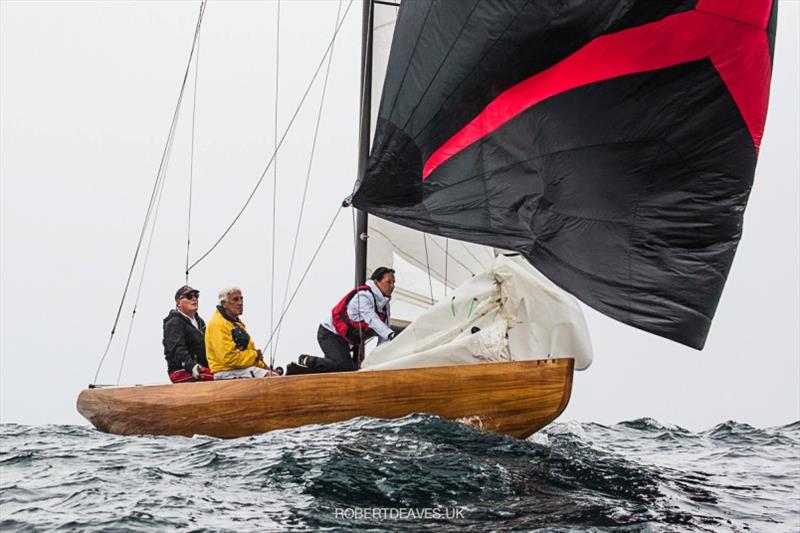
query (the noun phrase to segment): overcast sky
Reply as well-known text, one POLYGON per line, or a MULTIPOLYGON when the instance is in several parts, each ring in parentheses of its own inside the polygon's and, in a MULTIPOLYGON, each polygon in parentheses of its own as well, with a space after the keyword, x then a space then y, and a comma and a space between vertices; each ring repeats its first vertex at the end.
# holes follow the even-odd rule
MULTIPOLYGON (((0 9, 0 422, 37 423, 85 423, 75 409, 76 396, 92 379, 109 336, 158 167, 194 31, 199 2, 1 2, 0 9)), ((701 353, 621 324, 584 307, 595 351, 593 367, 576 375, 571 402, 561 419, 611 423, 644 416, 698 430, 731 419, 764 427, 800 420, 800 194, 799 37, 800 2, 781 0, 769 112, 743 236, 705 348, 701 353)), ((276 2, 209 2, 201 33, 195 138, 191 258, 196 258, 212 244, 236 214, 266 165, 274 140, 276 2)), ((190 80, 122 375, 122 383, 164 383, 166 376, 161 341, 161 320, 172 306, 174 291, 184 282, 192 97, 190 80)), ((292 289, 341 201, 351 190, 356 168, 360 3, 353 3, 336 43, 292 289)), ((264 345, 269 328, 272 196, 271 170, 247 211, 221 246, 191 273, 190 284, 201 290, 200 315, 210 317, 218 289, 231 283, 244 288, 245 320, 258 345, 264 345)), ((342 212, 286 319, 276 358, 283 365, 301 353, 319 353, 315 335, 318 323, 352 283, 353 268, 350 212, 342 212)), ((279 129, 282 133, 333 33, 338 1, 282 3, 279 70, 279 129)), ((275 300, 282 300, 321 86, 319 79, 290 133, 278 159, 275 300)), ((115 382, 139 284, 135 281, 99 383, 115 382)))

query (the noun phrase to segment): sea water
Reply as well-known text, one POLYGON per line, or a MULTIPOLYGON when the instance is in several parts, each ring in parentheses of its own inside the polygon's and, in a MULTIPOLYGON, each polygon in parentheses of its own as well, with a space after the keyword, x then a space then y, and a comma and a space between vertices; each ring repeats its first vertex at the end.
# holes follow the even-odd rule
POLYGON ((525 441, 493 434, 431 416, 414 415, 391 421, 364 418, 336 424, 311 426, 230 440, 202 437, 119 437, 81 426, 31 426, 8 424, 0 425, 0 531, 237 531, 494 531, 517 530, 576 531, 707 531, 800 532, 800 422, 781 427, 759 428, 730 421, 699 433, 645 418, 613 425, 556 423, 525 441))

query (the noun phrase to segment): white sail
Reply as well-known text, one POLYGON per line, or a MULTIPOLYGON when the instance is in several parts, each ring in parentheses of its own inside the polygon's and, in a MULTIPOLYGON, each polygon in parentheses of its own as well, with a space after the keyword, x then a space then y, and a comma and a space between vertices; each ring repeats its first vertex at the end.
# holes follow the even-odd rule
POLYGON ((426 311, 391 342, 379 346, 370 352, 362 365, 364 370, 377 370, 439 366, 497 361, 497 362, 572 357, 578 370, 586 369, 592 362, 592 349, 588 331, 579 302, 554 284, 530 265, 524 258, 499 255, 489 270, 467 281, 445 299, 426 311))
POLYGON ((492 248, 421 233, 375 217, 370 217, 367 264, 368 272, 379 266, 389 266, 396 270, 397 286, 393 300, 403 302, 415 308, 395 306, 393 313, 397 318, 409 320, 414 319, 420 312, 448 295, 453 289, 473 277, 491 268, 495 254, 492 248))
MULTIPOLYGON (((371 126, 370 135, 374 135, 385 75, 399 7, 386 3, 373 3, 373 40, 372 63, 371 126)), ((399 5, 399 0, 395 2, 399 5)))

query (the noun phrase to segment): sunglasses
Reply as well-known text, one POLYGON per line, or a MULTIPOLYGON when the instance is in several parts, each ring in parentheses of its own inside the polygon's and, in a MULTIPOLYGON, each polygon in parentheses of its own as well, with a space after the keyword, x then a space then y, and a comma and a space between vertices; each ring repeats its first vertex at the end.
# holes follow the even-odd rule
POLYGON ((189 300, 198 299, 199 297, 199 293, 189 293, 182 296, 181 297, 181 298, 189 300))

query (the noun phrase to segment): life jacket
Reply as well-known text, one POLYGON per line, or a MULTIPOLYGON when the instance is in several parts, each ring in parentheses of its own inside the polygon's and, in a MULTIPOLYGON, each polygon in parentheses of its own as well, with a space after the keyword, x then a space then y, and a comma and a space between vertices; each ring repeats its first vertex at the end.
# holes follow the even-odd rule
POLYGON ((366 322, 361 321, 357 322, 352 320, 347 313, 347 308, 350 301, 355 297, 358 292, 367 291, 373 298, 375 311, 379 318, 385 322, 387 317, 386 313, 378 310, 377 305, 377 301, 369 285, 364 284, 355 288, 348 292, 332 310, 332 323, 338 334, 350 344, 357 345, 366 340, 376 335, 366 322))

